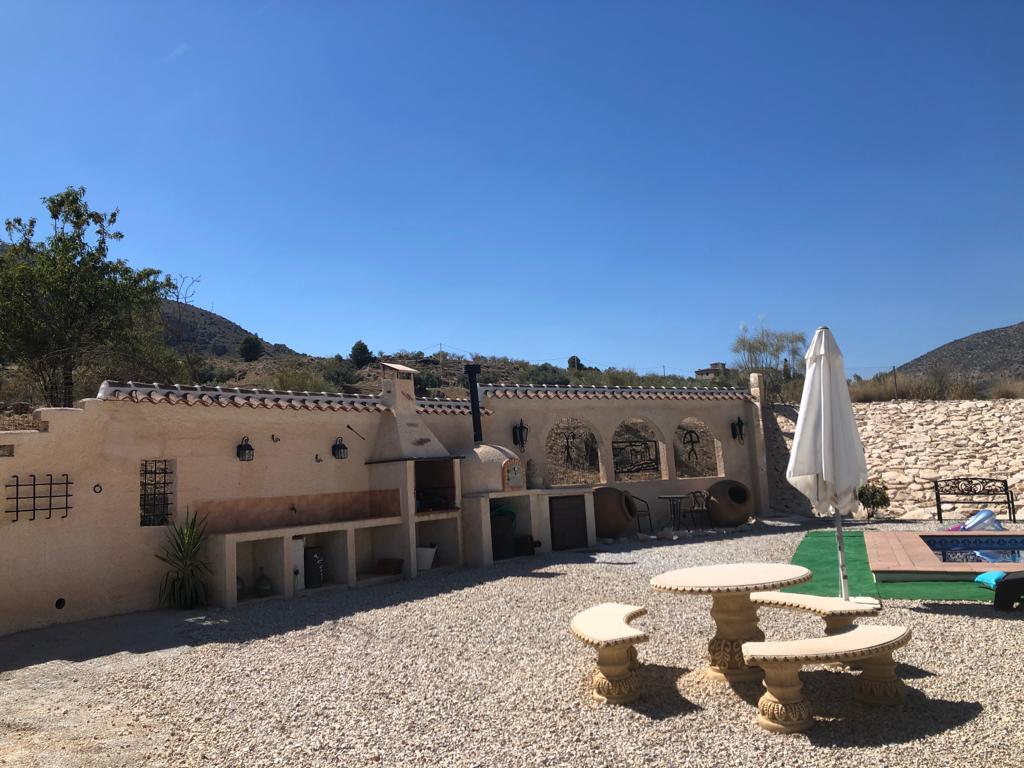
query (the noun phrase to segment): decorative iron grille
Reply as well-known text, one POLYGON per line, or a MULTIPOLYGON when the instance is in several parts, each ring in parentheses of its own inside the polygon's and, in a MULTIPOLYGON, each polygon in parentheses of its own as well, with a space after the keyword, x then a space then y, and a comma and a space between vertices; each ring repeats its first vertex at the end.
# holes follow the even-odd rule
POLYGON ((36 520, 38 514, 46 512, 46 519, 52 519, 54 512, 59 513, 59 519, 67 518, 71 509, 71 482, 67 474, 59 475, 56 481, 53 474, 47 474, 45 482, 32 473, 26 482, 18 475, 11 475, 11 482, 5 483, 7 506, 6 513, 14 515, 13 522, 18 522, 22 513, 30 513, 30 521, 36 520))
POLYGON ((612 444, 615 469, 616 473, 631 474, 660 471, 658 444, 656 440, 615 440, 612 444))
POLYGON ((140 465, 140 526, 168 525, 172 511, 173 479, 173 463, 168 460, 143 460, 140 465))

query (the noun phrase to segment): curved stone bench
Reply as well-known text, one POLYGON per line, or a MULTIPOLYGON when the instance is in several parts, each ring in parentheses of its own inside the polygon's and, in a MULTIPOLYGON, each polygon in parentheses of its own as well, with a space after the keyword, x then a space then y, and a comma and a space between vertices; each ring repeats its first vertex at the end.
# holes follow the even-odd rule
POLYGON ((857 617, 876 615, 881 611, 881 603, 871 598, 852 598, 846 601, 841 598, 772 591, 751 593, 750 600, 757 607, 772 607, 811 612, 824 618, 826 635, 832 635, 849 629, 857 617))
POLYGON ((742 649, 745 663, 763 667, 765 692, 758 702, 758 724, 769 731, 787 733, 806 729, 813 723, 810 706, 802 695, 799 671, 803 665, 860 662, 863 671, 854 681, 854 696, 859 701, 871 704, 887 704, 899 702, 903 696, 903 684, 896 675, 892 652, 908 643, 911 638, 911 629, 902 626, 860 625, 841 633, 818 638, 786 641, 744 643, 742 649))
POLYGON ((592 696, 601 703, 627 703, 636 699, 639 694, 634 673, 639 667, 635 644, 649 640, 648 634, 628 625, 631 620, 648 613, 645 607, 613 603, 604 603, 582 611, 571 620, 571 630, 574 636, 597 650, 597 669, 592 678, 592 696))

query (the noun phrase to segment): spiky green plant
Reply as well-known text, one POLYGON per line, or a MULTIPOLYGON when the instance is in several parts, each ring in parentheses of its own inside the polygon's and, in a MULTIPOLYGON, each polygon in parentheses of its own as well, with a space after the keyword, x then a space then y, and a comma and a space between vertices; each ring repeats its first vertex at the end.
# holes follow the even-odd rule
POLYGON ((172 608, 189 609, 205 605, 207 601, 207 587, 202 577, 211 572, 209 564, 202 559, 202 550, 205 537, 206 520, 199 522, 197 513, 191 516, 186 512, 185 522, 181 525, 172 522, 167 531, 167 538, 162 553, 155 555, 170 568, 161 581, 160 596, 161 604, 172 608))

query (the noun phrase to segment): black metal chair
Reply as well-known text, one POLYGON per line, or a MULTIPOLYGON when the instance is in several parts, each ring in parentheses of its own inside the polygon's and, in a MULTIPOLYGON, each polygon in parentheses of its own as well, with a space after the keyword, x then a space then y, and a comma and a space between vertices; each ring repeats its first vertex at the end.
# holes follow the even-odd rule
POLYGON ((708 494, 704 491, 694 491, 684 497, 679 497, 672 500, 671 509, 673 520, 673 529, 678 530, 685 525, 687 530, 693 530, 710 527, 710 520, 708 514, 708 494), (688 506, 684 509, 684 503, 688 506))
POLYGON ((636 516, 638 532, 642 532, 641 521, 641 517, 647 517, 649 532, 652 536, 654 532, 650 504, 645 500, 627 492, 625 498, 627 504, 632 504, 636 516), (642 503, 643 509, 637 505, 642 503))
POLYGON ((710 528, 711 524, 708 509, 708 500, 709 496, 706 491, 694 491, 691 495, 691 507, 690 511, 694 524, 706 528, 710 528))

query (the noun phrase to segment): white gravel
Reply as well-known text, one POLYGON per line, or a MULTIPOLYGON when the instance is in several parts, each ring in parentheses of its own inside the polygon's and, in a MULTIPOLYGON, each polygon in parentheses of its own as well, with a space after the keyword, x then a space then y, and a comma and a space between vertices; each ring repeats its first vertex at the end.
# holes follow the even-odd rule
MULTIPOLYGON (((653 575, 672 568, 710 563, 789 560, 804 530, 775 524, 752 533, 675 542, 616 544, 595 552, 529 558, 363 589, 323 591, 290 601, 268 600, 183 623, 184 634, 165 649, 87 656, 81 661, 52 660, 0 672, 0 764, 33 766, 569 766, 1019 766, 1023 751, 1024 621, 975 604, 888 601, 877 623, 911 624, 916 637, 896 655, 911 692, 906 704, 878 710, 852 702, 850 674, 812 667, 802 674, 818 722, 805 734, 778 737, 755 726, 756 683, 731 687, 706 680, 701 672, 712 625, 708 600, 652 592, 647 583, 653 575), (608 600, 644 604, 651 613, 637 623, 649 630, 652 640, 641 647, 643 699, 632 707, 598 706, 588 698, 587 679, 593 668, 593 652, 570 636, 567 625, 575 611, 608 600)), ((769 638, 821 634, 821 619, 783 611, 761 610, 762 626, 769 638)), ((57 648, 39 658, 68 659, 57 648)), ((0 658, 12 640, 0 638, 0 658)))

